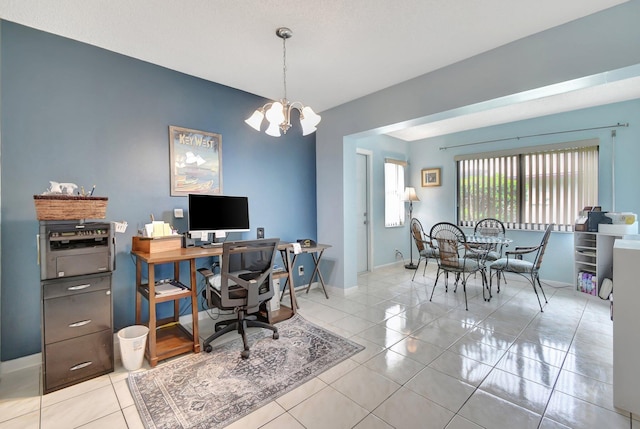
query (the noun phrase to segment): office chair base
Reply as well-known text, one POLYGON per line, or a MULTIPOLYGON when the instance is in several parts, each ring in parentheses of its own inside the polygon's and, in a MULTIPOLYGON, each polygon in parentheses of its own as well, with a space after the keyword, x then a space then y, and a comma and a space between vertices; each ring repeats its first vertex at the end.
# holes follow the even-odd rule
POLYGON ((215 324, 215 332, 203 342, 203 348, 205 352, 210 353, 212 350, 211 342, 225 334, 232 331, 236 331, 242 336, 244 349, 241 353, 242 359, 246 359, 250 356, 248 341, 246 335, 246 329, 249 327, 256 327, 266 329, 273 331, 272 338, 275 340, 279 339, 278 329, 276 327, 264 322, 243 317, 240 319, 234 319, 227 321, 222 321, 215 324))

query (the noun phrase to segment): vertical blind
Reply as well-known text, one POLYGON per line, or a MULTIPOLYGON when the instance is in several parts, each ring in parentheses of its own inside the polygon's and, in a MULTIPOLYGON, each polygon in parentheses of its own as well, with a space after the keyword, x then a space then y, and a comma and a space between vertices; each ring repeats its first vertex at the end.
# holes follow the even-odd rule
POLYGON ((385 190, 385 227, 404 226, 405 211, 404 199, 404 189, 405 185, 404 176, 404 167, 408 164, 404 161, 389 159, 385 159, 384 168, 385 190))
POLYGON ((523 160, 526 184, 524 188, 524 223, 544 224, 555 223, 561 225, 573 225, 578 214, 585 206, 597 205, 598 199, 598 147, 587 147, 575 149, 524 155, 523 160))
POLYGON ((488 157, 473 157, 458 160, 458 216, 460 225, 471 225, 482 218, 493 217, 501 220, 513 228, 534 224, 541 225, 552 223, 566 226, 562 229, 571 229, 579 212, 583 207, 597 205, 598 197, 598 146, 583 146, 571 148, 547 150, 539 152, 498 154, 488 157))

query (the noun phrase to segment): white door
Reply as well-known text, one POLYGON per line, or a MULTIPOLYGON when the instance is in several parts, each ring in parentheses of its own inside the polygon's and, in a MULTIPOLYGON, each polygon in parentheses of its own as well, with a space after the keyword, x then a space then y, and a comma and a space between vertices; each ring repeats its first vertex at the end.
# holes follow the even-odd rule
POLYGON ((370 166, 370 153, 360 150, 357 154, 357 211, 356 215, 357 223, 357 269, 358 273, 370 271, 371 257, 372 251, 371 247, 369 206, 370 166))

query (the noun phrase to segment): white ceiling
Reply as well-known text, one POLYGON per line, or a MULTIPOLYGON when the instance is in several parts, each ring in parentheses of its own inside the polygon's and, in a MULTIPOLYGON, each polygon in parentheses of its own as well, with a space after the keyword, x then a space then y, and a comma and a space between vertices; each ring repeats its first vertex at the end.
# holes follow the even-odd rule
MULTIPOLYGON (((287 77, 288 99, 309 105, 319 112, 536 33, 622 3, 627 0, 482 0, 401 0, 323 0, 317 1, 279 0, 0 0, 0 18, 83 42, 191 75, 272 99, 282 98, 282 41, 274 35, 276 27, 287 26, 293 30, 293 37, 287 41, 287 77)), ((411 139, 425 134, 423 129, 409 137, 397 137, 411 139)))

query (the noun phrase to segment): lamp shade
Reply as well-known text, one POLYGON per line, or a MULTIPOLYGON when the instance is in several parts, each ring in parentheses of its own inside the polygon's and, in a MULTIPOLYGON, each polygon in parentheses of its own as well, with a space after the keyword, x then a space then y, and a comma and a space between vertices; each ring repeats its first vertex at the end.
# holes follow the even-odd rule
POLYGON ((283 109, 283 105, 279 102, 274 102, 270 108, 266 112, 265 116, 269 123, 269 127, 265 132, 269 135, 276 137, 281 136, 279 125, 284 121, 285 115, 283 109))
POLYGON ((246 123, 253 128, 258 131, 260 131, 261 124, 263 120, 264 116, 264 112, 260 109, 256 109, 250 118, 246 119, 245 122, 246 123))
POLYGON ((417 195, 414 187, 406 187, 405 190, 404 201, 412 201, 410 202, 416 201, 420 201, 417 195))
POLYGON ((311 107, 307 106, 302 109, 301 114, 300 122, 302 127, 303 133, 305 136, 314 132, 317 130, 316 125, 321 121, 321 116, 316 114, 311 107))

